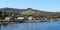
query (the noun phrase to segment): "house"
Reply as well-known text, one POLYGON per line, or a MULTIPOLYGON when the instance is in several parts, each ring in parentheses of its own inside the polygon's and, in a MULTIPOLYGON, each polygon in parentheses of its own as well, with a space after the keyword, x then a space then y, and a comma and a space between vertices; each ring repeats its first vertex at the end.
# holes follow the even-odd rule
POLYGON ((60 18, 56 18, 56 21, 60 21, 60 18))
POLYGON ((11 17, 5 17, 5 21, 10 21, 11 17))
POLYGON ((12 14, 10 15, 14 16, 14 14, 12 14))
POLYGON ((28 20, 28 17, 26 16, 25 15, 24 20, 28 20))
POLYGON ((23 18, 25 17, 19 17, 16 19, 21 20, 25 19, 23 18))
POLYGON ((44 18, 44 20, 48 20, 48 18, 44 18))
POLYGON ((31 16, 27 18, 29 19, 27 20, 32 20, 34 18, 31 16))

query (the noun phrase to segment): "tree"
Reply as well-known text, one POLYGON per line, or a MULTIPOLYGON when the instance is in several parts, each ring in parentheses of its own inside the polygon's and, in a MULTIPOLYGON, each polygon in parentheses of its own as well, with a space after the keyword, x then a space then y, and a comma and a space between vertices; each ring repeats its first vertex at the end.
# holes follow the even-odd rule
POLYGON ((0 12, 0 20, 4 19, 4 18, 1 11, 0 12))

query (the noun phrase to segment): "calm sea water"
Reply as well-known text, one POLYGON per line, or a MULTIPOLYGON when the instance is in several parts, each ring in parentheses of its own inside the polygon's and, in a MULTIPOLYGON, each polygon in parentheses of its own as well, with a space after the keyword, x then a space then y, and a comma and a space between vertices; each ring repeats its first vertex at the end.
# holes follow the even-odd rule
POLYGON ((34 23, 26 23, 14 24, 10 24, 3 26, 5 25, 0 25, 0 30, 60 30, 60 22, 38 22, 34 23))

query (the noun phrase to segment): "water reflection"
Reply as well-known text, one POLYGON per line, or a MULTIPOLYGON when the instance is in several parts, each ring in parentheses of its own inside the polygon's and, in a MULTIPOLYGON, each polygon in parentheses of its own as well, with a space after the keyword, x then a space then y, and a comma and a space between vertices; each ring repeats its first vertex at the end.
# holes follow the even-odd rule
POLYGON ((29 26, 31 25, 27 24, 23 25, 25 24, 9 24, 6 26, 2 28, 5 30, 29 30, 30 29, 29 26))

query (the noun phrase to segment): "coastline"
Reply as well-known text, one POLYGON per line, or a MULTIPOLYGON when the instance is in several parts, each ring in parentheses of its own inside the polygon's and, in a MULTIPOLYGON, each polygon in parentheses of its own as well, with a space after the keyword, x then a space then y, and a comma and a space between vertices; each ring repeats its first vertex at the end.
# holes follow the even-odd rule
POLYGON ((52 21, 46 20, 42 21, 44 20, 26 20, 22 21, 0 21, 0 24, 16 24, 20 23, 31 22, 55 22, 57 21, 52 21))

